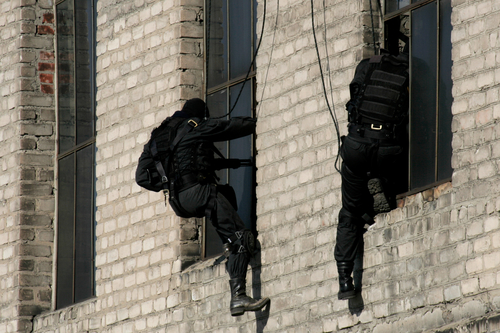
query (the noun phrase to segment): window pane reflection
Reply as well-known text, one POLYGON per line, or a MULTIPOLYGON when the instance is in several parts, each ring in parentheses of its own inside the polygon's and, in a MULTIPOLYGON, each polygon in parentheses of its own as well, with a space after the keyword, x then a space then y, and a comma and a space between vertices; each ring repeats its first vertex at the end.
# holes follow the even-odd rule
POLYGON ((231 0, 229 5, 230 25, 229 34, 230 32, 230 79, 236 78, 245 75, 248 71, 251 61, 251 49, 252 45, 251 40, 251 14, 251 1, 231 0))
POLYGON ((435 170, 436 118, 436 95, 437 87, 436 82, 437 64, 436 60, 437 48, 437 28, 436 24, 437 14, 435 2, 412 11, 412 33, 411 76, 412 80, 411 85, 410 148, 410 178, 411 188, 416 188, 430 184, 436 180, 433 170, 435 170))
POLYGON ((76 76, 76 98, 77 124, 76 143, 77 145, 89 139, 94 136, 93 105, 94 101, 93 94, 93 74, 95 71, 93 64, 93 60, 95 56, 93 50, 93 13, 90 1, 76 1, 76 50, 75 54, 76 76))
POLYGON ((94 167, 93 163, 94 159, 94 145, 91 145, 77 152, 76 163, 76 191, 75 248, 75 286, 79 286, 75 290, 75 302, 86 299, 92 295, 93 267, 94 267, 93 252, 93 232, 94 224, 93 213, 94 167))
MULTIPOLYGON (((253 211, 253 187, 254 181, 253 176, 254 172, 252 167, 241 167, 237 169, 229 169, 229 181, 235 191, 238 204, 238 213, 248 229, 252 229, 253 211)), ((230 158, 245 159, 252 159, 252 135, 229 141, 229 148, 230 158)), ((231 115, 232 117, 243 116, 251 116, 251 81, 247 81, 237 103, 231 115)), ((242 87, 243 82, 230 88, 230 105, 233 105, 242 87)))
POLYGON ((211 0, 210 5, 208 19, 209 28, 208 29, 209 37, 207 46, 208 50, 208 66, 207 81, 208 88, 216 86, 225 82, 228 77, 228 70, 227 66, 228 58, 227 49, 228 45, 227 34, 227 29, 228 25, 227 20, 227 4, 226 0, 211 0))
POLYGON ((74 179, 74 154, 60 160, 58 166, 59 171, 58 175, 58 216, 57 220, 58 224, 58 236, 57 240, 58 244, 57 259, 57 295, 56 299, 58 308, 64 307, 73 303, 73 262, 74 248, 73 250, 75 228, 74 230, 74 209, 75 205, 74 198, 74 192, 75 188, 74 179))
POLYGON ((74 93, 75 85, 75 75, 74 68, 75 54, 74 21, 74 9, 72 1, 67 0, 57 6, 57 36, 58 48, 57 52, 58 60, 58 99, 59 105, 58 114, 59 144, 60 154, 69 150, 75 145, 76 123, 75 97, 74 93))
POLYGON ((58 81, 58 121, 59 137, 58 176, 57 263, 56 307, 61 308, 89 298, 94 295, 94 188, 95 178, 94 174, 95 126, 95 102, 94 85, 95 75, 94 0, 66 0, 56 6, 58 49, 57 47, 58 65, 57 69, 58 81))

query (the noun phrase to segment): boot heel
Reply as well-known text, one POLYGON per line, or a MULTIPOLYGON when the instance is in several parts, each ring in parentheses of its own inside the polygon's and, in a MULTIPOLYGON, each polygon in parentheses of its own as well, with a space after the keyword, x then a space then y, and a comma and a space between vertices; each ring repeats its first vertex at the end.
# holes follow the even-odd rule
POLYGON ((240 316, 244 314, 245 310, 244 308, 233 308, 229 311, 231 312, 231 316, 240 316))
POLYGON ((356 297, 356 290, 348 290, 350 291, 340 292, 338 294, 338 299, 340 300, 344 300, 351 299, 356 297))

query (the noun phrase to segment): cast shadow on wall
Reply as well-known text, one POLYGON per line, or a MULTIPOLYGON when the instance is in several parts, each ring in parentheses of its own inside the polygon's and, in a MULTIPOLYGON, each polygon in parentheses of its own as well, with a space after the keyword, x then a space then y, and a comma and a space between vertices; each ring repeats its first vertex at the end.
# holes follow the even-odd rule
POLYGON ((356 290, 359 290, 355 298, 349 299, 349 303, 348 306, 351 314, 358 316, 361 314, 364 309, 364 303, 361 292, 362 288, 363 266, 364 246, 360 246, 354 262, 353 277, 356 290))
MULTIPOLYGON (((256 238, 256 246, 259 250, 255 256, 251 259, 250 263, 252 270, 252 297, 256 299, 262 299, 261 280, 261 248, 260 243, 256 238)), ((268 321, 270 312, 271 301, 260 311, 255 312, 257 324, 256 327, 256 333, 263 333, 268 321)))

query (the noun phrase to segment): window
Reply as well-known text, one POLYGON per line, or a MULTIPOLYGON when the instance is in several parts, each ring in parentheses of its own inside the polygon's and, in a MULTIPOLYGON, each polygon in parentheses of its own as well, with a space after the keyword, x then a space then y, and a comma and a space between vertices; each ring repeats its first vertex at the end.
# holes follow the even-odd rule
POLYGON ((94 0, 63 0, 56 5, 57 31, 57 82, 58 110, 57 114, 58 134, 58 165, 57 258, 56 307, 61 308, 89 298, 94 295, 94 219, 95 175, 94 171, 95 141, 95 86, 94 82, 95 74, 94 60, 95 56, 95 38, 94 27, 95 13, 94 0))
MULTIPOLYGON (((210 116, 228 118, 236 116, 253 116, 254 109, 255 79, 255 68, 251 67, 256 46, 255 29, 255 14, 257 6, 257 1, 225 0, 206 0, 205 6, 206 10, 205 28, 206 34, 205 43, 206 67, 205 86, 207 97, 207 105, 210 111, 210 116)), ((221 183, 227 183, 234 187, 238 202, 238 213, 248 229, 255 230, 255 170, 251 167, 242 167, 237 169, 222 170, 219 174, 221 183)), ((253 137, 249 136, 228 142, 218 144, 217 148, 228 158, 251 159, 254 154, 253 137)), ((214 256, 222 252, 222 244, 214 229, 210 223, 205 223, 204 242, 202 253, 204 257, 214 256)))
POLYGON ((410 59, 410 116, 409 133, 410 137, 409 172, 409 191, 416 191, 451 179, 452 171, 451 165, 452 149, 451 142, 452 138, 451 125, 452 84, 451 75, 452 60, 451 55, 451 0, 411 0, 386 0, 385 25, 385 48, 394 54, 405 49, 409 51, 410 59))

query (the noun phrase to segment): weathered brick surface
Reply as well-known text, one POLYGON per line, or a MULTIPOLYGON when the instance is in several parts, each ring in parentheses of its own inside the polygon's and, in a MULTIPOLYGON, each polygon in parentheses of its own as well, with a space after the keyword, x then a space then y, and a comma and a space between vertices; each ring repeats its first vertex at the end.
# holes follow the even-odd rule
MULTIPOLYGON (((51 7, 43 9, 35 0, 6 0, 0 4, 0 163, 0 274, 2 278, 0 285, 0 332, 26 332, 31 330, 31 320, 32 316, 50 308, 51 301, 53 238, 52 220, 54 215, 53 172, 55 142, 54 123, 54 98, 44 96, 38 75, 39 63, 54 64, 53 51, 53 22, 46 22, 43 29, 34 28, 41 23, 41 13, 51 12, 51 7)), ((53 84, 44 79, 44 83, 53 84)))
MULTIPOLYGON (((340 177, 334 167, 337 151, 336 135, 324 97, 311 27, 310 2, 296 0, 268 2, 263 40, 257 59, 257 226, 262 253, 252 261, 248 289, 255 295, 271 296, 271 306, 263 312, 232 319, 229 312, 228 278, 223 265, 213 267, 211 261, 199 262, 201 221, 177 219, 160 194, 140 189, 134 182, 136 162, 152 128, 181 107, 184 99, 202 96, 203 1, 98 0, 97 35, 96 298, 58 311, 48 311, 34 318, 34 332, 361 332, 500 332, 498 316, 500 309, 500 214, 498 163, 500 148, 498 68, 500 4, 491 0, 453 0, 453 182, 400 199, 396 210, 378 216, 376 225, 366 234, 362 276, 362 298, 348 302, 337 300, 338 283, 333 251, 338 213, 341 204, 340 177)), ((9 0, 0 4, 0 167, 0 332, 31 332, 31 316, 48 308, 51 301, 54 200, 53 196, 54 104, 53 0, 9 0)), ((348 98, 348 85, 358 61, 372 52, 368 1, 337 0, 314 3, 316 30, 329 99, 339 118, 341 134, 345 134, 346 115, 343 108, 348 98), (326 62, 324 17, 329 58, 326 62)), ((258 37, 262 26, 263 2, 259 1, 258 37)))

